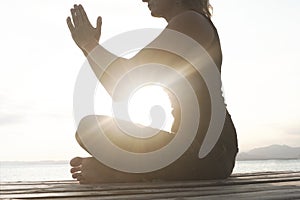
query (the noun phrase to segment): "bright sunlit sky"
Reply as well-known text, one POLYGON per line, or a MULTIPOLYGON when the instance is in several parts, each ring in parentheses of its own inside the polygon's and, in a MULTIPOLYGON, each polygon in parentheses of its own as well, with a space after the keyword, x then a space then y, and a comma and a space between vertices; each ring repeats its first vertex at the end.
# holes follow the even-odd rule
MULTIPOLYGON (((81 3, 85 8, 89 17, 94 25, 99 14, 103 17, 102 37, 101 42, 123 32, 139 28, 162 28, 166 26, 166 21, 151 16, 146 4, 139 0, 83 0, 79 1, 69 0, 29 0, 25 1, 17 0, 3 0, 1 4, 1 30, 0 34, 1 56, 0 79, 0 160, 67 160, 74 156, 87 156, 75 141, 74 134, 76 129, 73 118, 73 93, 76 77, 85 59, 83 55, 73 42, 65 21, 70 9, 74 3, 81 3)), ((300 0, 211 0, 214 10, 213 21, 218 29, 222 44, 224 59, 222 70, 222 76, 225 98, 237 130, 240 150, 245 151, 258 147, 274 144, 284 144, 292 146, 300 146, 300 62, 299 58, 300 52, 300 0)), ((109 99, 103 88, 99 87, 103 98, 100 100, 104 106, 99 106, 98 113, 107 113, 109 109, 109 99)))

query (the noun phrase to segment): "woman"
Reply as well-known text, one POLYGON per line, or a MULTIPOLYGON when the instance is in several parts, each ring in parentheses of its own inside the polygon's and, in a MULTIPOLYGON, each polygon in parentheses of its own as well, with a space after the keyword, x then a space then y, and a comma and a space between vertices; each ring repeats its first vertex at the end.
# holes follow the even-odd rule
MULTIPOLYGON (((188 73, 187 79, 189 80, 197 92, 197 98, 200 103, 201 111, 201 122, 199 122, 199 130, 195 139, 187 151, 178 159, 170 165, 164 168, 153 172, 136 174, 118 171, 103 164, 94 158, 81 158, 77 157, 72 159, 70 163, 72 167, 71 171, 73 178, 78 180, 81 183, 126 182, 135 181, 149 181, 158 179, 167 180, 220 179, 227 178, 232 172, 235 161, 235 157, 238 151, 236 133, 235 129, 230 116, 227 111, 223 129, 221 135, 213 149, 205 158, 199 160, 198 153, 204 136, 203 133, 207 129, 210 119, 210 103, 208 90, 202 77, 194 73, 188 73)), ((131 59, 115 58, 117 57, 98 44, 101 33, 101 26, 102 20, 100 16, 97 20, 97 27, 93 28, 90 23, 82 6, 75 5, 71 10, 73 20, 69 17, 66 19, 73 38, 77 45, 87 57, 95 74, 110 94, 112 95, 112 87, 119 75, 127 72, 131 65, 136 65, 154 61, 169 65, 175 68, 181 66, 185 61, 178 57, 167 52, 156 50, 143 50, 131 59), (103 63, 108 62, 104 60, 116 60, 111 66, 104 71, 99 67, 99 63, 95 63, 89 56, 96 47, 98 56, 103 63)), ((142 0, 148 4, 152 16, 164 18, 168 23, 166 30, 172 30, 183 34, 193 39, 205 49, 211 57, 218 68, 221 72, 222 56, 218 34, 216 29, 210 20, 211 15, 210 10, 210 5, 208 0, 142 0)), ((175 96, 167 90, 173 107, 174 123, 171 131, 177 133, 180 120, 180 108, 175 96)), ((158 137, 151 145, 138 141, 140 145, 138 152, 149 151, 160 147, 160 142, 164 140, 164 144, 173 138, 171 136, 158 137)), ((84 131, 88 130, 95 125, 96 121, 93 117, 89 117, 82 120, 77 131, 84 131)), ((131 140, 122 139, 125 141, 115 141, 125 148, 131 148, 130 151, 136 151, 136 149, 130 147, 131 140)), ((118 132, 118 130, 110 126, 106 132, 118 132)), ((110 120, 104 117, 97 116, 99 121, 110 120)), ((79 137, 77 137, 79 144, 87 150, 82 143, 79 137)), ((157 40, 164 38, 164 32, 156 39, 157 40)))

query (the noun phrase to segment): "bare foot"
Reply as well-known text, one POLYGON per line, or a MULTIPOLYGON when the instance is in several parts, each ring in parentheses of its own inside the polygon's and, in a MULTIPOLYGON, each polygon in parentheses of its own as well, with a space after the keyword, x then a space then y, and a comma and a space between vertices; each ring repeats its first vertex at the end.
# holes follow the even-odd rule
POLYGON ((72 177, 78 181, 82 184, 94 184, 101 183, 124 182, 137 182, 146 181, 146 176, 141 174, 133 174, 121 172, 108 167, 92 157, 85 158, 75 157, 70 161, 72 177))

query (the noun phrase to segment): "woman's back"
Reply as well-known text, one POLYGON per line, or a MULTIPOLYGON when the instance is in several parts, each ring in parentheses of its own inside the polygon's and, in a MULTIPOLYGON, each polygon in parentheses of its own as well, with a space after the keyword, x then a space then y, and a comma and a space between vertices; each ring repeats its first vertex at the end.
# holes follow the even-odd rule
MULTIPOLYGON (((167 27, 185 34, 197 41, 202 46, 212 59, 221 74, 222 56, 222 52, 218 33, 214 25, 211 20, 202 14, 192 11, 188 11, 176 17, 175 17, 173 22, 171 21, 168 27, 167 27)), ((227 170, 227 174, 230 174, 233 167, 236 154, 238 151, 238 147, 236 131, 230 115, 226 109, 226 117, 221 135, 214 148, 202 162, 208 164, 207 160, 209 160, 211 166, 217 166, 219 161, 220 162, 223 158, 224 164, 223 168, 227 170), (212 159, 217 156, 218 160, 212 159)), ((197 85, 195 88, 196 90, 199 103, 199 107, 201 112, 201 118, 199 125, 198 133, 195 141, 189 151, 199 151, 211 119, 211 98, 206 84, 200 73, 192 73, 188 78, 192 84, 197 85)), ((172 132, 177 132, 180 125, 181 115, 180 106, 175 95, 166 89, 173 107, 174 124, 173 122, 172 132)), ((208 170, 206 174, 208 178, 214 176, 212 172, 217 172, 213 170, 208 170)), ((218 88, 213 88, 221 91, 221 86, 218 88)), ((221 170, 219 174, 222 174, 221 170)))

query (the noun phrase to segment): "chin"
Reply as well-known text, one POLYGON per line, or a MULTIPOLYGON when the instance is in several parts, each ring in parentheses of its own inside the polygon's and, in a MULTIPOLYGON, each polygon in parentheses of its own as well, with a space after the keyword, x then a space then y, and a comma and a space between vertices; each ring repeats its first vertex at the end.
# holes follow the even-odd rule
POLYGON ((158 17, 154 14, 156 13, 151 12, 151 16, 156 17, 158 17))
POLYGON ((151 15, 154 17, 162 17, 162 16, 155 12, 151 11, 151 15))

